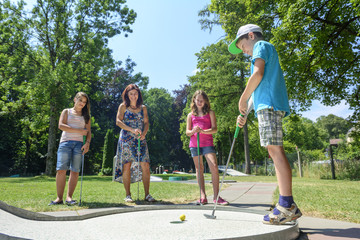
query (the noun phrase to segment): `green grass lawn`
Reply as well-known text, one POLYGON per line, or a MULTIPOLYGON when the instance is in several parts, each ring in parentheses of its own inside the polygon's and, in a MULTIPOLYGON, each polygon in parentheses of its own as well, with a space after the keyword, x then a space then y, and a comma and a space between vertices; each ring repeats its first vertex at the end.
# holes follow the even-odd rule
MULTIPOLYGON (((32 211, 36 212, 57 211, 61 211, 90 208, 117 207, 127 205, 135 205, 132 203, 126 203, 122 200, 125 198, 125 191, 123 185, 116 182, 112 182, 112 177, 106 176, 84 176, 83 180, 82 199, 82 206, 69 206, 65 205, 47 206, 51 201, 56 199, 56 183, 54 177, 38 176, 39 177, 19 178, 0 178, 0 200, 10 205, 32 211)), ((165 204, 171 204, 188 203, 197 200, 199 196, 199 188, 197 184, 186 184, 174 182, 151 182, 150 189, 150 194, 155 198, 165 204)), ((75 200, 79 200, 81 183, 79 177, 79 181, 73 197, 75 200)), ((136 200, 137 196, 137 183, 131 185, 131 191, 133 199, 136 200)), ((144 199, 143 185, 139 182, 139 195, 140 201, 144 199)), ((206 183, 206 191, 208 195, 213 195, 212 186, 206 183)), ((66 189, 65 187, 64 201, 66 194, 66 189)))
MULTIPOLYGON (((306 178, 293 177, 293 193, 294 199, 300 209, 304 215, 323 218, 346 221, 357 223, 360 223, 360 181, 334 180, 329 180, 306 178)), ((245 182, 277 182, 276 177, 274 176, 252 176, 248 177, 226 177, 226 179, 231 179, 245 182)), ((275 204, 278 200, 278 188, 274 195, 273 203, 275 204)))
MULTIPOLYGON (((125 196, 125 192, 122 184, 116 183, 111 181, 112 177, 85 176, 83 181, 82 206, 73 206, 69 207, 65 205, 55 206, 47 206, 48 203, 56 198, 55 178, 49 177, 15 178, 0 178, 0 200, 10 205, 32 211, 36 212, 51 211, 62 211, 89 208, 116 207, 135 204, 125 204, 123 200, 125 196)), ((360 223, 360 181, 333 180, 325 180, 305 178, 293 178, 293 192, 295 200, 304 215, 360 223)), ((151 182, 150 193, 163 204, 173 204, 188 203, 197 200, 199 195, 199 189, 197 184, 189 184, 174 182, 151 182)), ((276 182, 276 177, 272 176, 267 177, 261 176, 252 176, 248 177, 226 177, 225 180, 235 180, 241 182, 276 182)), ((137 195, 137 184, 131 184, 132 197, 135 199, 137 195)), ((74 195, 74 199, 79 200, 80 180, 74 195)), ((210 184, 206 184, 206 189, 207 195, 212 195, 212 188, 210 184)), ((144 195, 142 183, 140 183, 140 199, 144 199, 144 195)), ((274 194, 274 204, 278 198, 277 190, 274 194)), ((210 174, 205 174, 205 179, 210 181, 210 174)), ((184 175, 190 179, 194 179, 194 175, 184 175)), ((169 173, 165 178, 171 176, 169 173)))

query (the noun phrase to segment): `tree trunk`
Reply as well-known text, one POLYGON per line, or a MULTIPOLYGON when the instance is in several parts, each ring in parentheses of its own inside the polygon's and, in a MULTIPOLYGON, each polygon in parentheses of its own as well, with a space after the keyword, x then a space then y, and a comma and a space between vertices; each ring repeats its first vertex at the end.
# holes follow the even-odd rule
POLYGON ((248 138, 248 133, 247 122, 243 127, 244 140, 244 144, 245 160, 245 173, 247 174, 251 174, 250 161, 249 143, 248 138))
POLYGON ((26 147, 24 163, 24 168, 23 175, 26 176, 27 176, 29 165, 30 159, 29 161, 30 155, 29 157, 30 153, 30 145, 31 147, 30 141, 30 137, 28 137, 25 141, 26 147))
POLYGON ((45 174, 51 176, 55 175, 55 171, 56 153, 56 137, 57 123, 55 106, 51 105, 50 108, 51 109, 50 116, 49 134, 48 139, 48 149, 46 161, 46 165, 45 174))

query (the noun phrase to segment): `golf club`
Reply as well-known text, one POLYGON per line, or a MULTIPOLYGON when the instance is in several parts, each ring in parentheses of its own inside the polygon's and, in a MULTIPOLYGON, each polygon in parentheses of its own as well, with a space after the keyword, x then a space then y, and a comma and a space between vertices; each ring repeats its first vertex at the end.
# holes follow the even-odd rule
MULTIPOLYGON (((83 175, 84 163, 84 153, 82 153, 82 165, 81 180, 81 184, 80 193, 80 197, 79 204, 77 205, 81 206, 82 192, 83 175)), ((83 145, 85 145, 86 141, 86 136, 83 136, 83 145)))
MULTIPOLYGON (((221 182, 221 183, 216 200, 214 207, 214 208, 211 215, 207 214, 204 214, 205 217, 209 219, 216 219, 215 213, 219 197, 220 193, 224 180, 231 157, 233 150, 234 145, 239 133, 240 128, 237 124, 236 129, 230 151, 226 165, 221 182)), ((239 114, 243 117, 244 117, 241 113, 239 114)), ((249 110, 248 111, 249 113, 249 110)))
POLYGON ((197 145, 198 161, 198 175, 199 191, 200 195, 199 202, 197 205, 202 205, 201 200, 201 187, 200 172, 200 133, 197 133, 197 145))
POLYGON ((139 176, 140 160, 140 135, 139 133, 138 144, 138 159, 137 174, 137 178, 138 182, 137 187, 138 187, 137 192, 137 201, 139 201, 139 176))

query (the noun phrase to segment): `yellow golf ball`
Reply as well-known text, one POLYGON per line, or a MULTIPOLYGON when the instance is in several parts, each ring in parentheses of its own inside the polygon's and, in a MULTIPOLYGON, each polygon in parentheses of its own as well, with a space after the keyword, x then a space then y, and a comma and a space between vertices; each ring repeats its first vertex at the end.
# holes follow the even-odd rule
POLYGON ((185 216, 184 214, 180 216, 180 220, 183 221, 184 221, 186 217, 185 216))

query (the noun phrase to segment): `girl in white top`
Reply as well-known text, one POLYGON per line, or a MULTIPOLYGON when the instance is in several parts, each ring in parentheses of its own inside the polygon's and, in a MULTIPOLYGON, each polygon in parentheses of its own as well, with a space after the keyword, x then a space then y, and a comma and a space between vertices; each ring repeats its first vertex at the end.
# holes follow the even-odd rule
POLYGON ((68 189, 65 201, 67 205, 72 205, 76 204, 76 200, 71 199, 76 187, 81 166, 82 154, 88 153, 91 139, 91 134, 90 103, 87 94, 79 91, 74 98, 74 107, 62 111, 59 121, 59 129, 63 131, 61 137, 57 155, 57 162, 56 171, 57 169, 56 179, 57 197, 55 201, 51 201, 50 205, 63 204, 63 195, 66 182, 66 173, 70 168, 70 174, 68 184, 68 189), (86 143, 83 145, 83 136, 86 136, 86 143))

